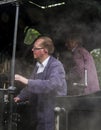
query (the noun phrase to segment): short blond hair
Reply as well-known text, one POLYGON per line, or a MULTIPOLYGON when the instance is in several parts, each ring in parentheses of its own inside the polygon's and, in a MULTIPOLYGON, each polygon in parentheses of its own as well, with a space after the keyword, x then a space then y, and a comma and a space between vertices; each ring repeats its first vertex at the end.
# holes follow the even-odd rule
POLYGON ((39 36, 34 42, 39 39, 43 39, 43 42, 41 43, 42 47, 46 48, 48 50, 48 54, 50 54, 50 55, 54 53, 54 49, 55 49, 53 41, 50 37, 46 36, 39 36))

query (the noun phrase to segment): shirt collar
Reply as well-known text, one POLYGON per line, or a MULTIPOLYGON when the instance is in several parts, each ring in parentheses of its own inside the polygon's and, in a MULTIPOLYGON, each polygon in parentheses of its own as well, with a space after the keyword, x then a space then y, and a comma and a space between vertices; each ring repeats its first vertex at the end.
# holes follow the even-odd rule
POLYGON ((40 67, 44 67, 45 68, 49 60, 50 56, 49 57, 45 59, 42 63, 37 62, 37 66, 40 67))
POLYGON ((72 51, 73 53, 75 51, 78 46, 77 46, 73 48, 72 51))

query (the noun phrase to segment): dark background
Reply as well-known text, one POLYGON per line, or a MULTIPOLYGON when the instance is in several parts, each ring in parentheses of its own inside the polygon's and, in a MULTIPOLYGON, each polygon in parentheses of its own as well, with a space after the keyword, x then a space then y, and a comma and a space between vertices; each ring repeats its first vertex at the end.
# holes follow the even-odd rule
MULTIPOLYGON (((66 51, 64 46, 65 42, 65 38, 69 38, 69 36, 73 33, 75 33, 82 37, 83 41, 83 45, 88 51, 92 51, 94 49, 100 48, 101 50, 101 1, 99 0, 63 0, 65 1, 59 0, 20 0, 19 2, 18 0, 19 6, 19 14, 18 25, 16 53, 15 70, 16 72, 25 76, 29 76, 31 71, 33 68, 33 64, 31 49, 31 45, 28 45, 24 44, 24 39, 26 34, 25 30, 26 26, 33 28, 37 30, 42 34, 51 36, 53 38, 55 45, 57 54, 63 53, 66 51), (47 8, 47 6, 52 4, 59 3, 61 2, 65 2, 65 4, 60 6, 49 8, 47 8), (46 9, 42 9, 43 5, 46 9)), ((2 0, 0 2, 0 86, 3 87, 8 87, 10 84, 9 80, 11 75, 10 72, 12 66, 11 65, 12 54, 13 48, 14 26, 15 22, 16 6, 16 2, 13 2, 13 1, 9 3, 1 4, 2 0)), ((80 97, 80 101, 78 105, 77 103, 76 111, 72 109, 71 109, 69 114, 69 124, 68 129, 71 130, 90 130, 94 129, 99 130, 101 129, 100 121, 101 119, 100 114, 101 116, 101 111, 99 111, 99 110, 101 106, 99 108, 100 101, 100 97, 101 93, 99 91, 99 95, 95 96, 94 101, 96 98, 97 102, 95 100, 93 105, 95 109, 93 109, 92 104, 92 99, 89 103, 87 98, 86 102, 80 97), (86 110, 78 109, 81 106, 88 107, 89 105, 90 110, 87 108, 86 110), (87 122, 89 125, 86 126, 87 122)), ((27 129, 25 124, 27 123, 22 121, 26 120, 23 118, 30 118, 28 117, 27 116, 26 109, 21 108, 17 110, 19 110, 21 115, 21 121, 18 123, 26 123, 24 124, 18 124, 21 129, 22 130, 24 125, 27 129)), ((68 106, 69 105, 73 104, 78 101, 74 97, 73 102, 71 97, 71 102, 67 103, 67 99, 62 102, 63 103, 68 106)), ((21 83, 14 83, 17 88, 17 93, 23 88, 21 83)), ((61 124, 64 130, 66 129, 66 126, 61 124)), ((64 108, 64 105, 59 106, 64 108)), ((57 103, 58 105, 58 101, 62 101, 58 99, 57 103)), ((64 117, 64 119, 62 121, 66 119, 64 117)))
MULTIPOLYGON (((17 48, 17 52, 21 50, 21 52, 23 47, 24 37, 25 35, 24 30, 26 26, 32 27, 37 30, 42 34, 50 35, 53 39, 55 43, 56 47, 58 51, 63 51, 65 37, 70 37, 68 36, 72 33, 78 33, 83 39, 83 43, 86 48, 90 51, 95 48, 97 48, 101 47, 100 45, 101 37, 101 22, 100 24, 101 18, 101 4, 100 0, 75 0, 64 0, 65 4, 60 6, 49 8, 44 9, 40 8, 43 6, 46 7, 49 5, 64 2, 61 0, 47 0, 49 1, 42 0, 34 1, 36 0, 32 0, 30 1, 34 3, 31 3, 27 0, 25 1, 21 0, 23 1, 19 1, 19 20, 18 29, 17 48)), ((1 51, 11 53, 12 51, 13 38, 14 32, 14 28, 15 10, 16 6, 15 2, 13 3, 1 4, 0 7, 0 42, 2 46, 0 48, 1 51)))

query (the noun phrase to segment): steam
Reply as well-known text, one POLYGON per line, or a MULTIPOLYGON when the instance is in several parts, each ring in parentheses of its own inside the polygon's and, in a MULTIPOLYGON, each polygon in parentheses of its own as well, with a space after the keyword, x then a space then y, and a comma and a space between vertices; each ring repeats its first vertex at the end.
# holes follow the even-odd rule
POLYGON ((93 50, 95 47, 99 47, 99 43, 101 40, 100 33, 101 35, 101 21, 100 23, 101 17, 101 10, 100 12, 101 5, 97 2, 94 0, 93 1, 87 0, 89 1, 81 0, 83 1, 78 0, 76 1, 72 0, 67 2, 67 5, 63 6, 63 8, 58 8, 52 10, 54 11, 48 12, 48 9, 47 12, 45 15, 45 23, 48 23, 48 28, 46 33, 49 33, 55 41, 56 47, 60 50, 59 45, 62 46, 62 45, 64 46, 65 37, 68 38, 69 38, 69 35, 73 33, 77 33, 81 38, 82 36, 84 46, 89 50, 93 50), (91 46, 89 48, 89 44, 92 45, 92 49, 91 46), (48 20, 47 18, 48 16, 48 20))
MULTIPOLYGON (((38 30, 40 29, 42 34, 50 34, 50 35, 54 40, 55 45, 57 50, 59 59, 62 61, 66 71, 67 73, 69 70, 67 58, 69 59, 69 63, 71 66, 71 55, 65 49, 65 41, 66 37, 68 39, 72 33, 75 33, 82 38, 83 46, 89 51, 90 51, 96 48, 101 48, 101 9, 100 0, 98 4, 98 2, 94 0, 67 0, 66 3, 68 4, 62 7, 54 8, 48 10, 48 9, 43 12, 37 11, 40 13, 36 13, 36 9, 34 10, 31 8, 29 12, 29 17, 33 17, 29 20, 31 20, 31 25, 35 25, 38 30)), ((92 102, 88 101, 88 99, 85 95, 86 101, 86 107, 90 108, 90 110, 88 109, 81 111, 72 111, 74 108, 74 104, 79 107, 83 106, 84 100, 82 102, 82 97, 79 97, 81 101, 80 103, 76 102, 76 97, 70 98, 74 98, 74 102, 72 102, 72 106, 69 114, 70 118, 67 119, 69 119, 69 123, 71 123, 70 130, 83 130, 82 128, 90 130, 100 130, 101 126, 99 126, 101 119, 99 112, 100 113, 99 109, 97 109, 101 103, 101 101, 99 102, 95 102, 97 101, 92 100, 92 102), (94 105, 95 109, 93 109, 92 104, 92 103, 96 103, 94 105)), ((34 66, 33 65, 29 60, 33 60, 31 56, 30 57, 31 51, 30 47, 23 45, 24 41, 23 37, 24 33, 22 27, 20 31, 19 32, 18 41, 17 45, 18 45, 17 51, 16 68, 16 73, 18 73, 28 77, 30 76, 30 72, 32 71, 34 66)), ((68 104, 67 100, 63 100, 61 104, 67 105, 67 109, 68 108, 70 104, 68 104)), ((24 24, 29 22, 27 16, 25 16, 26 18, 25 20, 24 18, 24 24), (26 23, 25 21, 27 19, 26 23)), ((8 33, 3 32, 8 36, 9 32, 6 27, 5 31, 8 33)), ((21 88, 22 90, 22 84, 18 84, 20 90, 21 88)), ((7 43, 9 43, 5 41, 6 38, 2 40, 7 43)), ((65 129, 65 124, 62 129, 66 130, 65 129)), ((7 49, 5 50, 9 51, 8 50, 7 44, 6 45, 7 49)), ((9 49, 10 51, 11 49, 11 43, 9 49)), ((3 29, 5 26, 1 25, 3 29)), ((59 106, 63 108, 65 107, 63 106, 59 106)), ((12 30, 14 29, 10 29, 10 31, 12 30)), ((101 96, 99 93, 100 96, 96 96, 98 97, 101 96)), ((2 38, 1 35, 0 38, 2 38)))

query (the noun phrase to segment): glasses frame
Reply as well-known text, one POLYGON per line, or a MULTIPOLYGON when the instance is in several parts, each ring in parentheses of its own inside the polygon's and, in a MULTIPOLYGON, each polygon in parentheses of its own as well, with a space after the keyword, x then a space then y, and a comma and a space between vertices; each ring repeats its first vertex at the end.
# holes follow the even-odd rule
POLYGON ((34 51, 44 49, 43 47, 39 48, 34 47, 32 48, 34 51))

